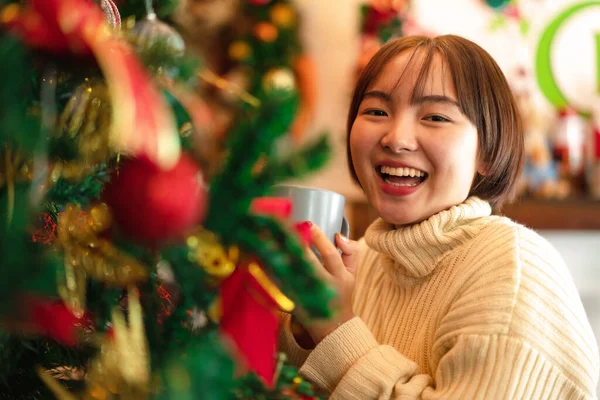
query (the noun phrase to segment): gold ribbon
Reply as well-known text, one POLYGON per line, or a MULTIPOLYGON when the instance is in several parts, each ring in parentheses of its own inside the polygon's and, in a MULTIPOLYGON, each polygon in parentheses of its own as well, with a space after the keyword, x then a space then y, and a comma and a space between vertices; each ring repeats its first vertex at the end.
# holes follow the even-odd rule
POLYGON ((287 312, 291 312, 294 310, 295 306, 294 302, 286 296, 280 290, 267 275, 261 267, 256 263, 250 263, 248 269, 249 273, 253 276, 260 285, 278 305, 282 311, 287 312))
POLYGON ((209 70, 205 69, 197 74, 201 79, 215 86, 220 89, 225 90, 233 94, 238 97, 243 101, 252 106, 256 108, 260 107, 261 101, 257 98, 241 88, 237 85, 219 76, 213 72, 209 70))

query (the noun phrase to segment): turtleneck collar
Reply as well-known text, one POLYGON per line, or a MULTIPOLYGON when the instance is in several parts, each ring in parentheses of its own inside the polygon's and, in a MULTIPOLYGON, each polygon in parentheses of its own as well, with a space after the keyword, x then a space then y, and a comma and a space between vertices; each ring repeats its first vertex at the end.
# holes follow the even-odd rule
POLYGON ((417 224, 404 226, 397 229, 380 218, 370 225, 365 234, 365 240, 368 246, 387 257, 392 271, 407 277, 420 278, 427 276, 433 271, 441 258, 446 252, 465 242, 479 232, 484 225, 490 220, 486 217, 491 216, 491 207, 489 203, 476 197, 470 197, 463 203, 440 212, 426 220, 417 224))

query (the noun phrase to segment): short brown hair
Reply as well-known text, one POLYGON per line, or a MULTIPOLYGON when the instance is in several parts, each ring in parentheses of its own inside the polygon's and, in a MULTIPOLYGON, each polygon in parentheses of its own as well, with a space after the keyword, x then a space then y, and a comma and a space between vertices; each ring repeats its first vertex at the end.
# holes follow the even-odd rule
POLYGON ((495 209, 499 209, 504 202, 512 200, 516 192, 517 183, 523 167, 524 140, 521 123, 516 103, 505 77, 498 65, 488 53, 475 43, 456 35, 447 35, 434 38, 416 36, 399 38, 388 43, 374 55, 359 77, 350 106, 347 123, 347 154, 350 171, 354 180, 360 184, 353 166, 350 144, 350 133, 358 112, 359 106, 368 87, 379 75, 387 63, 405 50, 425 51, 425 57, 412 94, 413 98, 421 94, 435 54, 441 55, 444 63, 449 66, 461 111, 477 129, 478 134, 479 156, 485 166, 485 177, 477 173, 470 191, 470 195, 479 197, 490 202, 495 209))

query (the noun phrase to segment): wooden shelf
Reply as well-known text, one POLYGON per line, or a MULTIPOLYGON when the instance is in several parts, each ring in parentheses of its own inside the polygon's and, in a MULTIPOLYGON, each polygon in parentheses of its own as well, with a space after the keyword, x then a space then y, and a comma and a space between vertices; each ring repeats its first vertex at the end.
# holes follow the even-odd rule
POLYGON ((504 207, 501 213, 516 221, 533 229, 538 230, 600 230, 600 200, 582 199, 550 200, 536 199, 523 199, 514 204, 508 205, 504 207))
MULTIPOLYGON (((584 199, 579 199, 556 200, 532 199, 523 199, 513 204, 505 206, 500 214, 509 217, 515 221, 535 230, 600 230, 600 200, 584 199)), ((362 237, 367 227, 377 216, 373 209, 364 201, 348 203, 347 216, 350 220, 351 230, 351 237, 355 239, 362 237)))

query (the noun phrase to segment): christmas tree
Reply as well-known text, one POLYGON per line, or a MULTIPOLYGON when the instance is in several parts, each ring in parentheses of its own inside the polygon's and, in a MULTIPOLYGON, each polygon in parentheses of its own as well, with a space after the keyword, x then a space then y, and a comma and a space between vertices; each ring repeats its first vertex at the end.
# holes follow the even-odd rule
POLYGON ((285 355, 276 354, 277 314, 301 307, 314 318, 328 317, 332 290, 319 280, 304 257, 308 234, 287 220, 291 206, 286 200, 268 197, 274 184, 315 170, 324 164, 330 148, 324 138, 284 157, 273 150, 292 124, 299 99, 293 86, 255 85, 246 94, 257 101, 248 102, 240 95, 239 117, 223 141, 215 135, 208 107, 193 91, 200 61, 188 55, 178 31, 161 19, 176 9, 175 1, 111 0, 0 0, 0 77, 0 225, 0 398, 15 399, 61 398, 66 399, 250 399, 317 398, 311 386, 285 363, 285 355))

